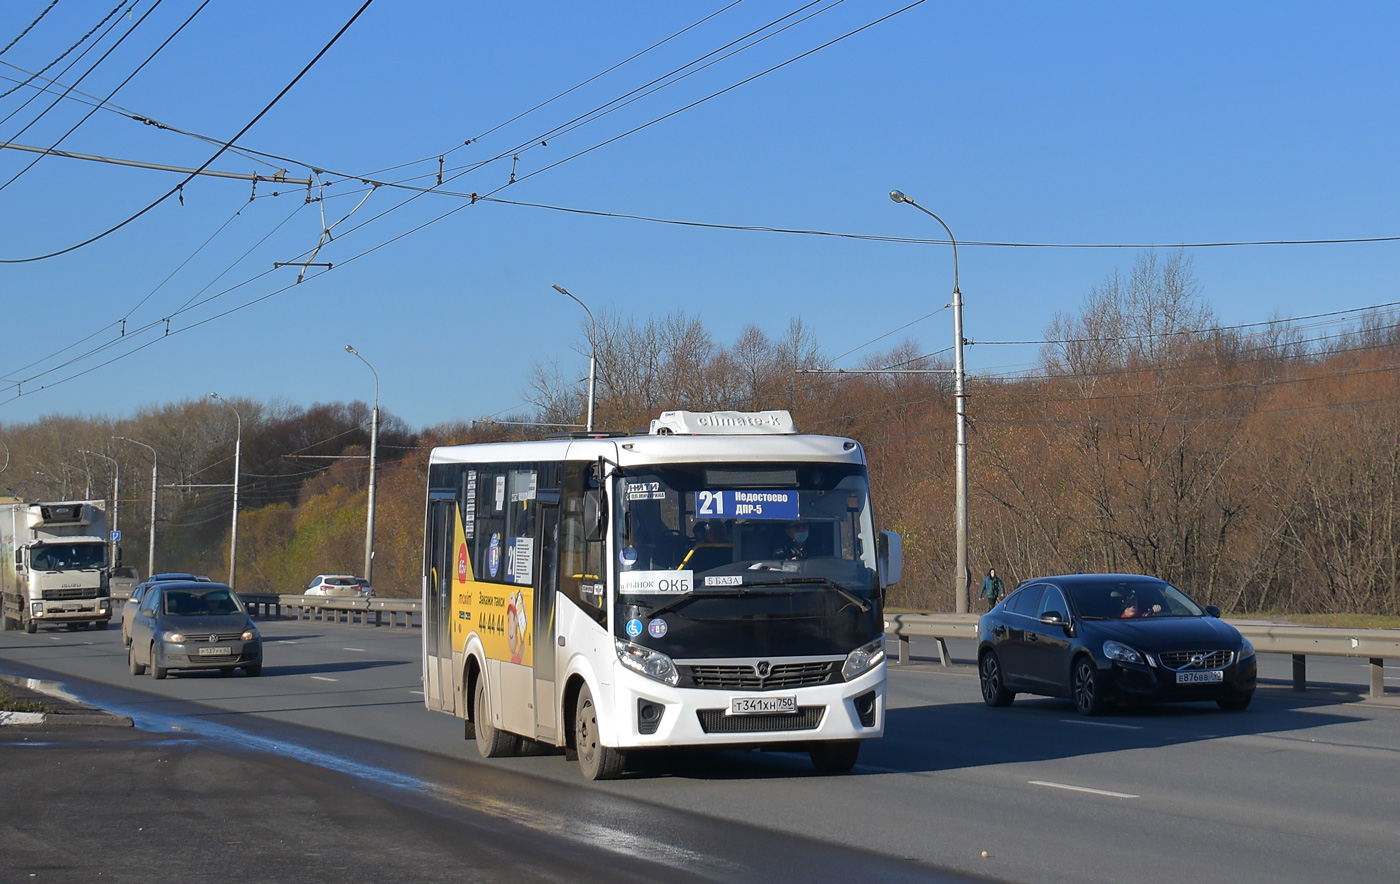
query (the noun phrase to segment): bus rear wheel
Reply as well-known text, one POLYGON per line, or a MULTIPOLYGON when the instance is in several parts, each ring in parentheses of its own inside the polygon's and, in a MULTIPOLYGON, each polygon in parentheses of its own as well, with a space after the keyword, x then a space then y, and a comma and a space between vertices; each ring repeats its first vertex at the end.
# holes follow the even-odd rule
POLYGON ((472 715, 478 750, 483 758, 502 757, 517 754, 519 743, 515 736, 498 729, 490 721, 487 699, 485 674, 481 673, 477 680, 474 693, 472 715))
POLYGON ((574 729, 575 748, 581 772, 589 780, 613 779, 621 775, 625 769, 626 761, 625 755, 618 750, 602 744, 599 737, 596 708, 589 689, 586 685, 581 688, 576 703, 574 729))

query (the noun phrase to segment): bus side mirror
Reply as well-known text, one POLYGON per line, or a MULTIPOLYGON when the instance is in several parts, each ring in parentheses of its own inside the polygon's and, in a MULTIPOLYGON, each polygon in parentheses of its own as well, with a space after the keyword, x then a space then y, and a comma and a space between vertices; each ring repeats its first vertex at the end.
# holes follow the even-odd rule
POLYGON ((902 575, 902 538, 898 533, 890 531, 883 531, 879 534, 877 546, 877 557, 882 587, 887 587, 898 583, 902 575))
POLYGON ((585 537, 586 542, 599 542, 604 539, 606 527, 606 512, 602 504, 601 491, 594 489, 586 491, 584 495, 584 508, 583 513, 585 537))

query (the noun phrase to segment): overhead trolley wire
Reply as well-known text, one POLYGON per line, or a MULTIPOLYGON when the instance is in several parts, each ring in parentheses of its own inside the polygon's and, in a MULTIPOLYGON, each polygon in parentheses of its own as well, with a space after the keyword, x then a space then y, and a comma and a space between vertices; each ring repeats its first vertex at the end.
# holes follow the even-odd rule
POLYGON ((211 156, 194 172, 187 176, 175 187, 145 207, 114 226, 81 242, 44 254, 20 258, 0 258, 0 264, 16 264, 36 262, 66 254, 91 244, 123 228, 141 217, 178 192, 219 157, 228 150, 228 145, 234 143, 245 134, 283 98, 339 40, 374 0, 366 0, 341 28, 283 89, 234 136, 211 156))
MULTIPOLYGON (((154 50, 124 79, 107 95, 108 100, 124 87, 179 35, 203 10, 212 0, 204 0, 201 4, 154 50)), ((142 16, 87 72, 90 73, 104 61, 160 6, 163 0, 157 0, 142 16)), ((90 110, 51 145, 48 150, 53 151, 68 137, 96 113, 97 107, 90 110)), ((2 191, 40 162, 46 154, 41 154, 7 181, 0 185, 2 191)), ((52 109, 63 99, 61 95, 45 112, 52 109)), ((37 118, 24 128, 37 122, 37 118)), ((87 76, 85 72, 78 82, 87 76)))
POLYGON ((30 32, 57 4, 59 0, 51 0, 47 7, 27 26, 5 46, 0 49, 0 56, 2 56, 7 52, 30 32))

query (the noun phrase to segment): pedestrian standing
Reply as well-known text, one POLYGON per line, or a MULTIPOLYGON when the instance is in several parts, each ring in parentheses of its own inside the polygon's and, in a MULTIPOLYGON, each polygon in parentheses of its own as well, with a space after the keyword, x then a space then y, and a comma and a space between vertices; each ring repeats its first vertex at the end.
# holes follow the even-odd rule
POLYGON ((995 568, 991 568, 984 579, 979 597, 988 600, 988 610, 995 606, 1003 593, 1003 585, 1001 580, 996 574, 995 568))

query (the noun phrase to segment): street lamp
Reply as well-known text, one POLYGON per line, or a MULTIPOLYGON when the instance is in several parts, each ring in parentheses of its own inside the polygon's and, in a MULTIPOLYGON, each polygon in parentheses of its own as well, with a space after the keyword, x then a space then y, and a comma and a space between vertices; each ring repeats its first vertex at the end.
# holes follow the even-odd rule
POLYGON ((152 460, 152 474, 149 537, 148 567, 147 576, 151 576, 155 574, 154 565, 155 537, 158 472, 158 463, 156 451, 152 446, 120 435, 111 438, 140 446, 151 452, 152 460))
POLYGON ((375 393, 372 417, 370 455, 370 466, 364 563, 364 574, 366 581, 373 585, 372 571, 374 551, 374 527, 376 492, 377 458, 377 443, 380 411, 379 406, 379 381, 377 373, 371 364, 353 346, 346 344, 344 350, 360 359, 372 372, 375 382, 375 393))
POLYGON ((962 300, 959 284, 956 242, 948 225, 937 215, 919 204, 899 190, 892 190, 889 195, 894 202, 908 204, 934 218, 947 232, 952 245, 954 266, 953 307, 955 339, 955 365, 954 370, 956 426, 956 561, 954 577, 955 609, 959 614, 969 612, 968 531, 965 374, 963 353, 964 341, 963 331, 962 300))
POLYGON ((592 433, 594 426, 595 379, 596 355, 596 323, 590 309, 577 297, 556 283, 553 288, 560 293, 572 299, 583 307, 588 315, 591 327, 590 336, 589 388, 586 425, 587 432, 592 433))
POLYGON ((119 504, 119 462, 110 456, 86 449, 79 449, 80 453, 89 454, 99 457, 112 463, 114 471, 113 478, 113 501, 111 531, 111 550, 110 559, 111 567, 116 567, 117 561, 117 538, 119 534, 119 522, 118 518, 119 504))
POLYGON ((228 583, 231 588, 236 588, 235 580, 236 574, 236 555, 238 528, 239 483, 241 456, 241 434, 242 426, 241 415, 235 407, 216 392, 212 392, 208 395, 231 409, 237 419, 237 430, 233 487, 233 504, 229 569, 229 576, 228 583))

